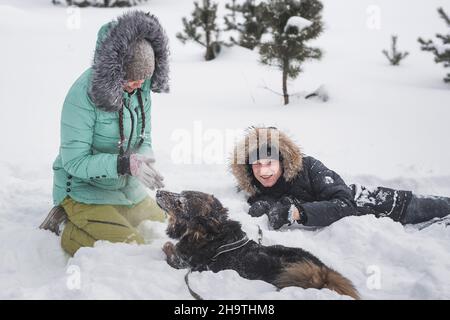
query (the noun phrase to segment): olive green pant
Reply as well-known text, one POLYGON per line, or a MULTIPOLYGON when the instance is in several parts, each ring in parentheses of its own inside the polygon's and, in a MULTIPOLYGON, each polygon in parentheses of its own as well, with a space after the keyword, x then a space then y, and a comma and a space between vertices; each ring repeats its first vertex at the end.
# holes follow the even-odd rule
POLYGON ((86 204, 77 202, 67 196, 61 204, 68 216, 68 220, 65 226, 61 239, 62 248, 68 253, 73 256, 78 249, 82 247, 92 247, 97 240, 106 240, 112 242, 135 243, 140 244, 144 244, 144 239, 135 228, 144 220, 165 221, 165 213, 161 210, 153 199, 148 197, 136 205, 132 207, 112 205, 106 205, 86 204))

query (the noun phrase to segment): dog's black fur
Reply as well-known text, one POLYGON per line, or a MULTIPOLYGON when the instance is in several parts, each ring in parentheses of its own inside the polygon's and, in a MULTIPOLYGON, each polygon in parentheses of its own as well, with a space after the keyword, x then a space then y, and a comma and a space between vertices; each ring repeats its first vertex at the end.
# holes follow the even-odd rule
POLYGON ((158 205, 168 213, 169 219, 167 234, 172 238, 180 240, 175 246, 172 242, 167 242, 163 249, 167 256, 167 263, 175 268, 191 268, 197 271, 211 270, 215 272, 227 269, 236 270, 242 277, 253 280, 263 280, 273 284, 279 288, 290 286, 298 286, 304 288, 328 288, 337 292, 359 299, 358 293, 350 281, 335 271, 329 268, 316 257, 306 251, 299 248, 292 248, 279 245, 264 246, 250 240, 243 246, 235 250, 221 254, 214 258, 220 246, 238 241, 246 236, 242 230, 239 222, 228 219, 227 209, 212 195, 193 191, 184 191, 180 194, 163 191, 158 191, 156 198, 158 205))

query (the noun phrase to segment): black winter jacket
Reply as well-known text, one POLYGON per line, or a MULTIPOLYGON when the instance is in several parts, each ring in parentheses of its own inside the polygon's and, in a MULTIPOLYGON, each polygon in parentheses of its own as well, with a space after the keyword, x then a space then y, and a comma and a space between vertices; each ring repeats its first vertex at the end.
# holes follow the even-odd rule
MULTIPOLYGON (((303 224, 307 226, 327 226, 344 217, 354 215, 373 214, 378 217, 385 216, 389 217, 396 221, 401 221, 404 216, 408 204, 412 196, 411 191, 404 191, 381 187, 371 189, 357 185, 347 185, 337 173, 329 169, 320 161, 310 156, 303 155, 297 145, 284 134, 273 128, 269 130, 276 130, 280 140, 277 145, 280 155, 280 159, 283 169, 283 174, 274 186, 267 188, 260 184, 254 176, 250 164, 243 164, 235 163, 231 164, 231 169, 238 182, 238 187, 249 194, 248 203, 252 205, 259 201, 265 201, 272 204, 287 196, 295 199, 297 207, 301 210, 305 217, 303 224)), ((244 141, 234 149, 237 154, 237 148, 242 148, 245 144, 247 152, 252 152, 248 145, 249 136, 260 133, 261 127, 249 132, 244 141)))
POLYGON ((282 176, 273 187, 267 188, 263 186, 254 178, 254 184, 259 192, 247 199, 251 206, 257 201, 263 200, 273 203, 286 196, 295 198, 299 204, 299 208, 305 215, 304 226, 327 226, 344 217, 354 215, 373 214, 377 216, 388 216, 398 222, 404 215, 406 208, 411 196, 411 192, 391 189, 383 187, 378 187, 372 190, 355 184, 348 186, 337 173, 329 169, 320 161, 307 155, 303 160, 303 169, 296 178, 287 183, 282 176))

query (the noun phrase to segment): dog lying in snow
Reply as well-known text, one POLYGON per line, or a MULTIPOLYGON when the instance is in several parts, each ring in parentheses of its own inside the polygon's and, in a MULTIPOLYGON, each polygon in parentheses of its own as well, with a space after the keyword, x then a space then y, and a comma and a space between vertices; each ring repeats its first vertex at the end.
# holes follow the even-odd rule
POLYGON ((299 248, 291 248, 280 245, 264 246, 248 239, 239 222, 228 219, 228 210, 222 206, 221 202, 212 195, 193 191, 184 191, 180 194, 159 190, 156 195, 156 200, 159 206, 168 213, 168 221, 167 234, 172 238, 180 240, 176 245, 169 241, 163 247, 169 265, 177 269, 188 268, 197 271, 209 270, 216 272, 227 269, 236 270, 241 277, 253 280, 263 280, 274 285, 279 289, 290 286, 296 286, 304 288, 326 288, 359 300, 359 295, 350 280, 328 267, 312 254, 299 248))

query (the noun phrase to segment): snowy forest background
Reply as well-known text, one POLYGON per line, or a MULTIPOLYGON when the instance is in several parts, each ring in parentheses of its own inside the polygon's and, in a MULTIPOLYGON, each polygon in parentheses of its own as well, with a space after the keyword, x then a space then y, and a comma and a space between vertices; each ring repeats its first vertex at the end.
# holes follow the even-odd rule
MULTIPOLYGON (((300 37, 308 38, 307 45, 320 51, 320 59, 306 59, 301 64, 301 72, 287 78, 288 104, 283 93, 282 69, 264 64, 264 46, 257 45, 251 49, 239 45, 239 34, 224 20, 231 12, 224 6, 234 1, 209 1, 218 4, 216 23, 222 34, 213 45, 214 58, 206 60, 207 49, 194 41, 180 41, 194 9, 192 0, 135 0, 133 8, 152 12, 159 17, 170 38, 171 56, 171 94, 153 95, 152 135, 158 168, 165 177, 166 189, 173 191, 198 190, 215 194, 230 210, 231 218, 241 221, 249 237, 257 239, 257 224, 263 227, 265 245, 280 244, 307 249, 354 282, 364 299, 450 299, 450 231, 444 224, 404 227, 388 219, 377 219, 370 216, 345 218, 327 228, 319 230, 296 229, 279 232, 268 230, 266 217, 252 218, 247 215, 248 206, 242 194, 237 194, 226 161, 232 143, 247 126, 260 124, 276 126, 290 134, 306 154, 314 156, 339 173, 347 183, 360 183, 370 186, 382 185, 426 194, 450 196, 450 84, 445 82, 449 70, 434 61, 436 53, 448 58, 449 44, 443 44, 436 34, 449 35, 449 24, 438 12, 438 7, 450 15, 450 6, 447 0, 370 0, 321 0, 320 31, 309 39, 303 32, 315 18, 290 21, 293 42, 300 37), (390 49, 395 37, 399 55, 406 57, 393 66, 396 56, 390 49), (433 54, 428 39, 438 45, 433 54), (179 158, 180 146, 189 156, 179 158)), ((0 161, 0 298, 93 299, 191 299, 183 279, 185 271, 172 269, 165 263, 161 245, 168 240, 163 223, 146 222, 139 226, 149 245, 144 246, 100 243, 94 248, 81 249, 72 259, 62 253, 57 236, 36 228, 52 206, 52 163, 58 152, 60 110, 68 89, 78 76, 91 65, 97 32, 100 26, 129 9, 125 1, 71 1, 81 6, 67 6, 64 0, 0 0, 0 34, 2 39, 0 85, 0 127, 2 155, 0 161), (85 6, 106 3, 113 8, 85 6)), ((191 286, 206 299, 346 299, 329 290, 289 288, 279 291, 265 282, 244 280, 231 270, 215 274, 210 272, 193 273, 191 286)), ((275 36, 267 31, 259 41, 269 45, 275 36)))

